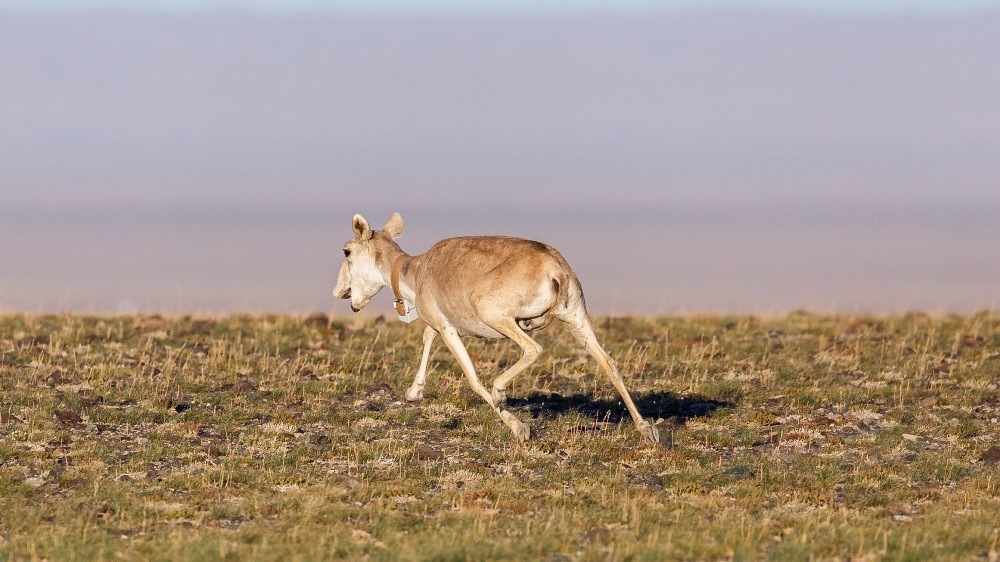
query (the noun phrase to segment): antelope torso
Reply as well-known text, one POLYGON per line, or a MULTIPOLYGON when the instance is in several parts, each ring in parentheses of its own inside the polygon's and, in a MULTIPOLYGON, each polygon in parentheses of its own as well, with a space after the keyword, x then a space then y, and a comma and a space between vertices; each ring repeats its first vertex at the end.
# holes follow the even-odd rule
POLYGON ((494 338, 505 337, 483 321, 485 307, 501 307, 505 315, 529 320, 532 327, 540 326, 556 301, 560 284, 569 281, 569 268, 556 250, 542 243, 518 238, 499 236, 474 236, 441 240, 411 263, 417 309, 425 320, 434 327, 452 326, 462 334, 494 338))

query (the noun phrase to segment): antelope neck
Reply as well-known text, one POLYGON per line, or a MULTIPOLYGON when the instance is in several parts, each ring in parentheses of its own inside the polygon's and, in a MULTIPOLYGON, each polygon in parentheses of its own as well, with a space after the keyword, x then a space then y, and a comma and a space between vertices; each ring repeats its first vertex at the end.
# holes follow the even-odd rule
POLYGON ((400 293, 399 286, 399 272, 404 259, 406 255, 401 253, 394 261, 391 268, 391 286, 394 296, 394 301, 395 309, 399 316, 404 316, 406 312, 404 301, 400 293))

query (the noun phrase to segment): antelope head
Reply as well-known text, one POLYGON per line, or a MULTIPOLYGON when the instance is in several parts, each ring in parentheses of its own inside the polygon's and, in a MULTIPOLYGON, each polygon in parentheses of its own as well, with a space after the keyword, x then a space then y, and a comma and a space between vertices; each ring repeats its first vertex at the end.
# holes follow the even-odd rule
POLYGON ((399 213, 393 213, 381 231, 373 231, 366 219, 359 214, 354 215, 352 222, 354 238, 345 243, 343 250, 345 258, 339 272, 336 286, 333 292, 334 297, 351 300, 351 309, 355 312, 360 311, 383 287, 388 285, 389 268, 388 257, 401 251, 394 240, 403 234, 403 221, 399 213))

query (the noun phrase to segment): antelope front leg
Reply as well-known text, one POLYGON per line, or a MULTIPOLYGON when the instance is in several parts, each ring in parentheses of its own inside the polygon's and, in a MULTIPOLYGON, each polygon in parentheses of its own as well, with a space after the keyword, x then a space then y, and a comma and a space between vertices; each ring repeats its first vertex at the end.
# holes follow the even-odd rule
POLYGON ((427 367, 430 353, 431 345, 437 334, 436 330, 426 325, 423 335, 423 347, 422 354, 418 370, 411 385, 407 390, 405 394, 405 399, 409 402, 415 402, 420 401, 423 397, 422 392, 426 382, 427 367))
POLYGON ((518 441, 524 441, 530 438, 530 427, 517 419, 514 415, 507 411, 494 406, 490 391, 482 384, 477 375, 472 361, 456 330, 450 326, 440 332, 443 340, 460 364, 473 390, 483 398, 499 416, 504 423, 509 427, 518 441))

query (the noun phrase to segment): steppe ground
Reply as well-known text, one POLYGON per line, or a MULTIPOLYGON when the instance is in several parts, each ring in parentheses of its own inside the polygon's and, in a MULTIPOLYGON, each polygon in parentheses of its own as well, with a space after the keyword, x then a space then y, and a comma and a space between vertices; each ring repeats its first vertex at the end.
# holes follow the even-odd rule
MULTIPOLYGON (((425 400, 413 405, 402 400, 420 355, 421 327, 395 321, 283 316, 177 317, 0 316, 0 560, 279 560, 358 559, 711 560, 1000 560, 1000 314, 985 312, 972 315, 828 316, 799 313, 774 318, 737 317, 597 318, 598 337, 617 361, 641 411, 659 423, 663 444, 643 444, 608 380, 557 325, 537 334, 544 356, 508 393, 512 410, 531 425, 534 439, 521 446, 468 386, 456 363, 440 342, 434 348, 425 400)), ((468 339, 469 349, 485 381, 518 358, 511 343, 468 339)))

